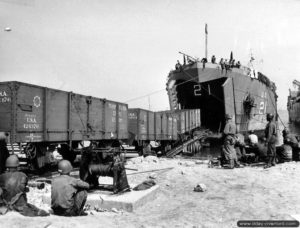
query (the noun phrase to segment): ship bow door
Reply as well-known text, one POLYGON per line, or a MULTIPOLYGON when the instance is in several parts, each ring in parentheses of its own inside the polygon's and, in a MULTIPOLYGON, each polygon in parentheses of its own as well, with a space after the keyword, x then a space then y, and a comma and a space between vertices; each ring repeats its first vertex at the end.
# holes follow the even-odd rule
MULTIPOLYGON (((227 78, 225 82, 223 83, 222 88, 223 86, 224 100, 224 108, 225 114, 228 114, 232 116, 234 123, 235 121, 235 104, 234 93, 233 82, 232 78, 227 78)), ((225 121, 225 118, 224 119, 225 121)))

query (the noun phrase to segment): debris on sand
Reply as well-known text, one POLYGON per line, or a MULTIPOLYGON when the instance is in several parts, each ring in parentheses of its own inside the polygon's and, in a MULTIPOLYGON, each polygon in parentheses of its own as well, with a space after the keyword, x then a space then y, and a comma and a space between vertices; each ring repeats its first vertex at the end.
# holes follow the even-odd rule
POLYGON ((201 184, 197 184, 195 188, 194 186, 194 191, 197 192, 203 192, 207 191, 207 188, 205 184, 199 183, 201 184))

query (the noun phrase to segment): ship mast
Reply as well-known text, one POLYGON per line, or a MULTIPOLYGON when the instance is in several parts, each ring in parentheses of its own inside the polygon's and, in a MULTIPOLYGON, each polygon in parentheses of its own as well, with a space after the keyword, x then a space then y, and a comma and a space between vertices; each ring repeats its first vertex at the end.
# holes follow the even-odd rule
POLYGON ((207 24, 205 24, 205 58, 207 59, 208 54, 207 53, 207 39, 208 35, 207 24))

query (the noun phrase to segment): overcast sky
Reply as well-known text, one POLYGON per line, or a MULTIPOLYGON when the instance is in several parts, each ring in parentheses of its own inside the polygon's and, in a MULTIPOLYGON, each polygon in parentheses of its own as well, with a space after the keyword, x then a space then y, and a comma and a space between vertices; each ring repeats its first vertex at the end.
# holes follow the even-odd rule
POLYGON ((112 100, 128 103, 130 107, 150 108, 155 111, 169 108, 166 86, 166 77, 175 64, 177 59, 182 60, 178 50, 200 58, 204 57, 204 25, 208 23, 208 56, 216 55, 218 61, 220 57, 229 58, 231 50, 235 59, 246 65, 252 52, 256 60, 256 68, 277 84, 278 108, 286 109, 288 89, 292 87, 292 79, 300 79, 300 0, 250 0, 246 1, 236 0, 229 1, 215 0, 147 0, 6 0, 0 0, 0 81, 15 80, 112 100), (7 27, 11 27, 10 33, 3 30, 7 27), (127 102, 138 97, 142 98, 127 102))

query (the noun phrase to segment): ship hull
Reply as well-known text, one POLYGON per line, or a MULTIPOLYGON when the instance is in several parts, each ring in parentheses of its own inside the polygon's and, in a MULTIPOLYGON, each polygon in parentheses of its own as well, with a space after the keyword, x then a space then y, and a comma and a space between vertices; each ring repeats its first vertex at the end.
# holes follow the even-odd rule
POLYGON ((266 114, 271 113, 275 115, 277 112, 275 85, 260 73, 261 80, 249 76, 249 69, 243 67, 239 69, 235 67, 228 71, 222 70, 218 64, 206 64, 205 68, 199 63, 194 63, 193 65, 187 66, 178 71, 171 71, 168 78, 167 87, 171 110, 184 109, 201 108, 201 121, 204 127, 208 128, 214 131, 218 131, 222 130, 225 124, 225 114, 231 115, 237 126, 237 132, 245 132, 250 130, 259 131, 263 130, 267 124, 266 114))

